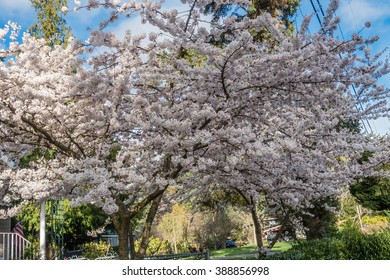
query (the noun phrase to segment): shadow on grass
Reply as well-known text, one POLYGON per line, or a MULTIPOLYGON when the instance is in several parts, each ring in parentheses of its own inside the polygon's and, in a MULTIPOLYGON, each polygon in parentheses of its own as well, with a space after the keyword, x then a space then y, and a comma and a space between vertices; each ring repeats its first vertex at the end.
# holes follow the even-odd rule
MULTIPOLYGON (((229 248, 217 250, 213 250, 209 253, 212 255, 210 256, 215 258, 222 257, 235 256, 234 260, 235 259, 239 259, 241 254, 245 256, 245 255, 256 254, 256 246, 254 245, 247 245, 249 246, 245 246, 237 248, 229 248)), ((271 251, 274 252, 280 252, 285 251, 291 248, 292 245, 288 242, 279 242, 274 245, 274 246, 271 251)), ((247 256, 246 256, 245 259, 253 259, 247 256)), ((265 246, 267 245, 266 243, 265 246)))
POLYGON ((220 257, 238 255, 242 255, 254 253, 256 252, 256 246, 252 245, 248 246, 246 246, 235 248, 229 248, 217 250, 212 250, 210 253, 212 257, 220 257))

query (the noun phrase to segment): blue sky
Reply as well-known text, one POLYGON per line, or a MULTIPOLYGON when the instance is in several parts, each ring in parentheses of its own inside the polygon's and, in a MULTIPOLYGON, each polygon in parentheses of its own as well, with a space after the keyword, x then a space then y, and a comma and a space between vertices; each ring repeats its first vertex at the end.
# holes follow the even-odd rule
MULTIPOLYGON (((364 26, 365 22, 370 21, 372 26, 361 31, 361 34, 366 37, 377 35, 381 38, 373 47, 374 52, 380 51, 386 48, 390 47, 390 0, 340 0, 340 8, 336 13, 341 19, 341 30, 345 38, 350 38, 352 34, 361 30, 364 26)), ((29 0, 0 0, 1 10, 0 29, 10 20, 16 22, 22 26, 22 32, 28 28, 33 22, 35 17, 34 11, 29 0)), ((95 9, 90 11, 82 10, 77 13, 73 12, 74 5, 73 0, 68 0, 69 4, 69 13, 66 19, 72 29, 74 36, 84 40, 88 38, 88 28, 92 29, 97 27, 99 22, 107 15, 107 11, 103 9, 95 9)), ((109 28, 113 31, 119 34, 124 34, 125 29, 132 29, 134 33, 147 32, 153 29, 149 26, 140 24, 136 16, 134 16, 129 19, 124 18, 109 28)), ((371 123, 374 132, 382 134, 390 133, 390 121, 387 119, 381 119, 371 123)), ((297 23, 302 20, 302 15, 309 15, 314 13, 310 0, 301 0, 302 5, 296 16, 297 23)), ((312 0, 319 12, 319 2, 325 11, 330 0, 312 0)), ((177 5, 181 7, 182 5, 180 0, 166 0, 165 7, 171 8, 177 5)), ((317 18, 314 16, 310 28, 311 33, 319 29, 317 18)), ((390 74, 381 79, 380 83, 390 88, 390 74)), ((6 41, 0 48, 5 48, 6 41)), ((81 0, 82 4, 88 0, 81 0)), ((342 36, 340 31, 337 36, 342 36)), ((123 3, 128 0, 122 0, 123 3)), ((389 55, 390 51, 386 53, 389 55)))

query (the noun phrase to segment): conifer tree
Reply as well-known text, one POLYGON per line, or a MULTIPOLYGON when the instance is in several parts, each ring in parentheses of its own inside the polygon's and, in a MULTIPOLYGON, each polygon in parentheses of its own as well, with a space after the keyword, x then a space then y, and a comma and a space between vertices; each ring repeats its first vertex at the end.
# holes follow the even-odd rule
POLYGON ((71 30, 69 26, 68 27, 66 21, 64 18, 68 11, 67 6, 67 0, 31 0, 31 3, 35 9, 37 16, 35 21, 33 25, 29 29, 32 35, 39 38, 44 38, 48 45, 66 45, 67 40, 71 34, 71 30))

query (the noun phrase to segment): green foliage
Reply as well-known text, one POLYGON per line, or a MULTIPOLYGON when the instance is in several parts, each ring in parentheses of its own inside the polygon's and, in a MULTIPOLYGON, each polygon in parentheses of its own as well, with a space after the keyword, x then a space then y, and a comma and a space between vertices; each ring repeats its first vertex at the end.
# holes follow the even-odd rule
POLYGON ((318 201, 313 203, 313 207, 307 210, 308 214, 300 215, 303 221, 303 225, 307 228, 306 235, 307 239, 317 239, 322 238, 333 235, 337 231, 336 224, 337 218, 335 213, 327 209, 325 206, 326 205, 337 208, 339 208, 339 204, 337 199, 331 198, 326 198, 328 199, 318 201))
POLYGON ((176 244, 177 249, 177 253, 179 254, 183 253, 187 253, 191 251, 193 249, 189 243, 188 241, 181 241, 176 244))
POLYGON ((358 205, 355 198, 348 192, 346 192, 341 196, 339 197, 340 205, 340 215, 339 219, 338 224, 339 227, 343 227, 351 225, 354 223, 356 215, 356 208, 358 205))
MULTIPOLYGON (((278 19, 284 25, 286 29, 285 29, 287 34, 292 34, 294 27, 293 22, 291 18, 297 11, 297 9, 300 4, 300 0, 252 0, 248 11, 251 18, 255 18, 265 13, 269 13, 273 17, 278 19)), ((270 32, 263 32, 264 34, 258 34, 260 40, 267 40, 271 38, 270 32), (265 36, 263 38, 260 36, 265 36)))
MULTIPOLYGON (((85 205, 81 205, 77 207, 72 206, 69 200, 64 200, 63 225, 61 234, 63 234, 65 246, 75 247, 91 240, 92 238, 87 235, 87 232, 94 230, 104 225, 107 218, 107 215, 99 208, 91 204, 85 205)), ((17 220, 21 220, 25 233, 34 236, 39 232, 40 224, 40 214, 39 207, 33 202, 31 202, 20 211, 16 217, 17 220)), ((47 231, 50 232, 52 228, 52 215, 50 206, 48 202, 46 205, 46 223, 47 231)))
POLYGON ((205 64, 207 58, 203 57, 193 50, 183 49, 183 54, 185 59, 189 61, 190 65, 194 67, 199 67, 205 64))
POLYGON ((289 260, 386 260, 390 259, 390 229, 385 230, 371 234, 365 234, 355 227, 351 227, 345 229, 335 236, 328 238, 305 241, 297 241, 290 250, 285 252, 268 257, 268 259, 289 260))
POLYGON ((41 159, 50 160, 54 159, 56 155, 56 151, 54 150, 47 150, 35 149, 30 152, 22 157, 19 162, 19 166, 22 168, 27 168, 29 167, 31 162, 36 162, 41 159))
POLYGON ((385 230, 371 234, 365 234, 361 232, 357 227, 347 229, 342 232, 340 240, 342 241, 342 245, 341 250, 345 259, 360 260, 386 260, 390 259, 390 229, 385 230))
POLYGON ((105 223, 108 217, 102 209, 90 204, 86 204, 76 207, 72 207, 69 201, 65 199, 64 224, 64 241, 66 245, 71 245, 76 246, 92 239, 87 235, 88 231, 91 231, 103 226, 105 223))
POLYGON ((378 177, 370 177, 361 179, 358 183, 350 185, 350 191, 351 193, 363 207, 378 211, 385 210, 390 210, 390 179, 386 178, 378 177))
POLYGON ((250 246, 245 246, 234 248, 229 248, 216 250, 212 250, 210 251, 210 255, 215 258, 222 257, 232 256, 237 255, 241 255, 254 254, 256 251, 256 246, 254 245, 248 245, 250 246))
POLYGON ((62 7, 67 7, 67 0, 30 0, 37 14, 37 17, 34 24, 29 28, 29 32, 36 37, 45 39, 49 46, 60 45, 66 45, 67 41, 71 34, 71 29, 67 25, 64 16, 68 13, 62 10, 62 7))
POLYGON ((384 215, 387 219, 387 220, 390 224, 390 211, 388 210, 384 210, 383 212, 382 210, 382 215, 384 215))
MULTIPOLYGON (((390 179, 388 178, 376 176, 370 176, 372 177, 361 178, 355 183, 349 186, 350 193, 355 197, 358 203, 364 207, 372 210, 379 211, 390 210, 390 179)), ((359 162, 361 163, 366 162, 373 156, 373 152, 364 152, 361 157, 359 162)), ((390 164, 384 164, 376 168, 377 171, 383 170, 388 172, 390 169, 390 164)))
POLYGON ((337 127, 338 132, 339 131, 342 129, 347 129, 352 132, 357 134, 361 132, 361 125, 359 120, 354 120, 350 119, 352 120, 346 120, 340 121, 340 122, 337 127))
POLYGON ((39 238, 35 236, 30 235, 26 237, 28 241, 29 239, 30 243, 24 250, 24 259, 34 260, 38 260, 40 258, 39 253, 40 253, 40 249, 39 238))
POLYGON ((277 254, 268 257, 268 259, 287 260, 338 260, 343 258, 339 249, 338 249, 341 245, 340 239, 332 238, 326 238, 324 239, 318 239, 307 241, 296 241, 293 245, 291 249, 279 254, 277 254))
POLYGON ((278 242, 272 247, 271 251, 285 251, 291 248, 292 246, 291 242, 287 242, 283 241, 284 242, 278 242))
MULTIPOLYGON (((148 247, 146 253, 146 255, 155 255, 168 254, 172 252, 171 245, 167 240, 162 240, 153 236, 149 238, 149 242, 148 247)), ((135 250, 138 251, 140 246, 140 240, 135 241, 135 250)))
POLYGON ((372 225, 383 224, 387 224, 388 222, 387 217, 383 216, 379 216, 378 215, 374 216, 365 216, 362 218, 362 222, 363 224, 372 225))
MULTIPOLYGON (((240 9, 237 5, 231 4, 217 5, 213 2, 207 5, 204 12, 213 16, 213 21, 217 21, 224 17, 236 16, 238 20, 242 20, 245 17, 255 18, 268 12, 273 17, 279 20, 280 24, 284 26, 285 33, 289 35, 293 34, 294 26, 292 19, 293 15, 296 14, 298 6, 300 5, 301 0, 251 0, 249 6, 244 9, 240 9)), ((267 30, 263 30, 261 31, 252 33, 255 40, 261 41, 264 40, 268 40, 272 38, 271 33, 267 30)))
POLYGON ((116 161, 116 158, 119 153, 121 149, 121 147, 119 146, 116 146, 112 147, 109 151, 109 155, 107 156, 107 160, 112 161, 116 161))
POLYGON ((87 258, 88 259, 92 259, 92 260, 97 258, 102 257, 108 254, 112 254, 114 252, 112 247, 108 244, 103 241, 99 241, 99 243, 93 242, 88 243, 83 246, 83 257, 87 258))

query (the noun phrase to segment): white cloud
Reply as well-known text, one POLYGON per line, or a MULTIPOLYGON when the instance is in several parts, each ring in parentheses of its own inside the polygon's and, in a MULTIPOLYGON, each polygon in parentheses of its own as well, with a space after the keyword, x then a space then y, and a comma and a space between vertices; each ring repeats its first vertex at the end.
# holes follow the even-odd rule
POLYGON ((357 32, 364 27, 364 23, 368 21, 373 22, 382 22, 390 17, 390 1, 386 0, 379 0, 375 1, 369 0, 346 0, 341 2, 341 6, 338 13, 342 20, 343 27, 351 31, 357 32))
MULTIPOLYGON (((120 39, 124 38, 125 32, 130 29, 133 35, 138 35, 144 33, 148 34, 154 32, 158 34, 163 33, 156 27, 149 23, 142 24, 139 14, 135 14, 128 18, 122 18, 119 22, 115 27, 111 26, 106 30, 114 32, 120 39)), ((189 11, 189 6, 181 4, 178 0, 167 0, 162 7, 163 10, 170 10, 175 9, 182 13, 182 17, 188 14, 182 12, 189 11)), ((211 15, 207 16, 202 16, 201 19, 205 21, 211 21, 211 15)), ((205 22, 201 22, 200 26, 204 27, 209 28, 209 24, 205 22)))
POLYGON ((134 35, 138 35, 144 33, 149 34, 150 32, 154 32, 158 33, 160 31, 156 27, 148 23, 143 24, 142 25, 140 16, 138 15, 139 16, 135 16, 128 19, 123 19, 117 26, 113 27, 109 26, 108 30, 115 33, 119 38, 123 39, 125 34, 127 30, 131 30, 132 34, 134 35))
POLYGON ((11 13, 19 12, 23 12, 32 11, 33 9, 30 0, 1 0, 1 3, 2 13, 5 14, 8 12, 13 12, 11 13))
POLYGON ((372 121, 370 121, 370 124, 375 133, 382 135, 389 134, 390 134, 390 119, 388 118, 379 118, 379 119, 372 121))
POLYGON ((30 1, 28 0, 0 0, 1 14, 1 22, 4 23, 8 22, 9 20, 17 23, 23 27, 21 28, 26 28, 33 23, 35 17, 35 13, 30 1))

